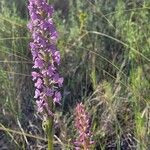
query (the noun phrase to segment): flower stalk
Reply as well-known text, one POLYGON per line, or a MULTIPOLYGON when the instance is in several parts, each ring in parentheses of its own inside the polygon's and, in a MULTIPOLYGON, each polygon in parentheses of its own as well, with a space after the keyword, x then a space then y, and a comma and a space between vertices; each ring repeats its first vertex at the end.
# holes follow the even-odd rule
POLYGON ((54 130, 53 123, 53 117, 51 116, 47 119, 46 129, 48 144, 48 150, 53 150, 53 137, 54 133, 53 128, 54 130))
POLYGON ((46 129, 48 140, 48 150, 53 150, 53 127, 54 121, 55 105, 56 103, 60 104, 61 98, 61 94, 59 90, 63 83, 63 78, 59 76, 58 67, 60 64, 60 53, 57 48, 56 46, 58 35, 58 34, 55 27, 52 16, 54 12, 54 10, 52 6, 48 4, 47 0, 29 0, 29 4, 28 6, 30 18, 30 21, 28 25, 29 31, 31 32, 32 36, 32 40, 30 43, 30 47, 34 64, 33 68, 34 70, 32 73, 33 81, 35 81, 35 88, 36 88, 34 97, 36 100, 38 112, 42 114, 47 117, 46 125, 46 129))

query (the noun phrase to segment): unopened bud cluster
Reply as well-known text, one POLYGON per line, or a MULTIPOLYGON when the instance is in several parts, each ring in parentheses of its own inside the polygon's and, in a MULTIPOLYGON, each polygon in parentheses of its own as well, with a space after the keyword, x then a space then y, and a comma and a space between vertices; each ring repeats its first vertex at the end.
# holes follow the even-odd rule
POLYGON ((91 139, 92 135, 90 129, 90 121, 89 114, 86 112, 85 107, 82 103, 81 103, 77 104, 77 105, 75 109, 75 126, 78 133, 78 137, 76 139, 75 144, 76 150, 92 150, 90 149, 93 144, 93 141, 91 139))

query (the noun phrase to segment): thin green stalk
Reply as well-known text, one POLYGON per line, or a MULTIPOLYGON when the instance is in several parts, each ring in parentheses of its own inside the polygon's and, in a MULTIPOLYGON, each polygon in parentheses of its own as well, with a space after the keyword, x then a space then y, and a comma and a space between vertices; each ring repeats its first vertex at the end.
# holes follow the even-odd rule
MULTIPOLYGON (((53 150, 53 138, 54 134, 53 129, 53 121, 54 119, 52 114, 51 116, 48 112, 47 114, 49 114, 47 117, 46 129, 48 144, 48 150, 53 150)), ((54 111, 54 107, 53 100, 50 98, 49 97, 47 102, 49 106, 51 112, 53 113, 54 111)), ((45 55, 45 62, 48 62, 50 58, 49 55, 45 55)), ((47 87, 49 86, 49 79, 47 78, 45 78, 45 82, 47 87)))
POLYGON ((54 117, 50 116, 49 117, 47 120, 47 131, 45 132, 47 132, 48 146, 48 150, 53 150, 53 118, 54 117))
MULTIPOLYGON (((53 123, 54 125, 54 120, 53 115, 49 115, 47 116, 46 131, 48 143, 48 150, 53 150, 54 149, 53 146, 53 140, 54 134, 53 129, 54 131, 53 123)), ((53 102, 50 98, 48 102, 51 112, 52 111, 53 112, 54 107, 53 102)))

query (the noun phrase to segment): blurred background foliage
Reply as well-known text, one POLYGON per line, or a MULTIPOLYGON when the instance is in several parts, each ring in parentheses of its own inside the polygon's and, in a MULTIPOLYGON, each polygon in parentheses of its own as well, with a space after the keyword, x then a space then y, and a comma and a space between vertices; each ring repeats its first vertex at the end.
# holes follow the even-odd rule
MULTIPOLYGON (((65 79, 64 85, 62 90, 63 96, 62 105, 58 107, 58 111, 56 117, 56 142, 56 149, 60 148, 66 150, 70 150, 73 142, 76 136, 74 127, 73 114, 74 107, 76 103, 82 101, 86 106, 87 110, 91 116, 93 138, 95 141, 95 149, 100 150, 146 150, 150 149, 150 144, 149 140, 150 134, 150 63, 150 1, 146 0, 83 0, 53 0, 56 11, 54 18, 59 34, 58 46, 61 52, 62 62, 60 70, 65 79)), ((32 61, 28 45, 30 38, 26 25, 28 23, 27 0, 1 0, 0 5, 0 97, 0 149, 33 149, 46 149, 46 145, 45 136, 41 127, 42 121, 41 116, 36 113, 35 101, 33 98, 34 92, 33 83, 31 79, 32 61)))

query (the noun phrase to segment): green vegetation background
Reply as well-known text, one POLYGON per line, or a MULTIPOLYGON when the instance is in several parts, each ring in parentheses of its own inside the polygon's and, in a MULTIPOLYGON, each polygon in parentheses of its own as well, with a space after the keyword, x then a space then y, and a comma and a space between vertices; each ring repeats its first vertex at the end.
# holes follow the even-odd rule
MULTIPOLYGON (((62 62, 60 69, 62 75, 65 79, 64 86, 62 91, 63 95, 62 105, 57 109, 56 122, 56 147, 66 150, 72 149, 73 141, 77 135, 75 133, 73 117, 73 110, 76 103, 82 101, 86 106, 87 110, 91 116, 93 138, 95 142, 95 149, 102 150, 117 150, 126 149, 146 150, 150 149, 150 69, 150 0, 144 0, 79 0, 60 0, 54 1, 56 12, 54 17, 56 25, 60 35, 58 45, 61 52, 62 62)), ((34 92, 33 83, 31 79, 32 61, 28 44, 31 38, 26 26, 28 22, 27 7, 27 1, 23 0, 6 0, 1 0, 0 3, 0 149, 26 149, 36 149, 46 148, 46 142, 44 133, 42 127, 42 120, 40 115, 36 113, 35 102, 33 98, 34 92)))

